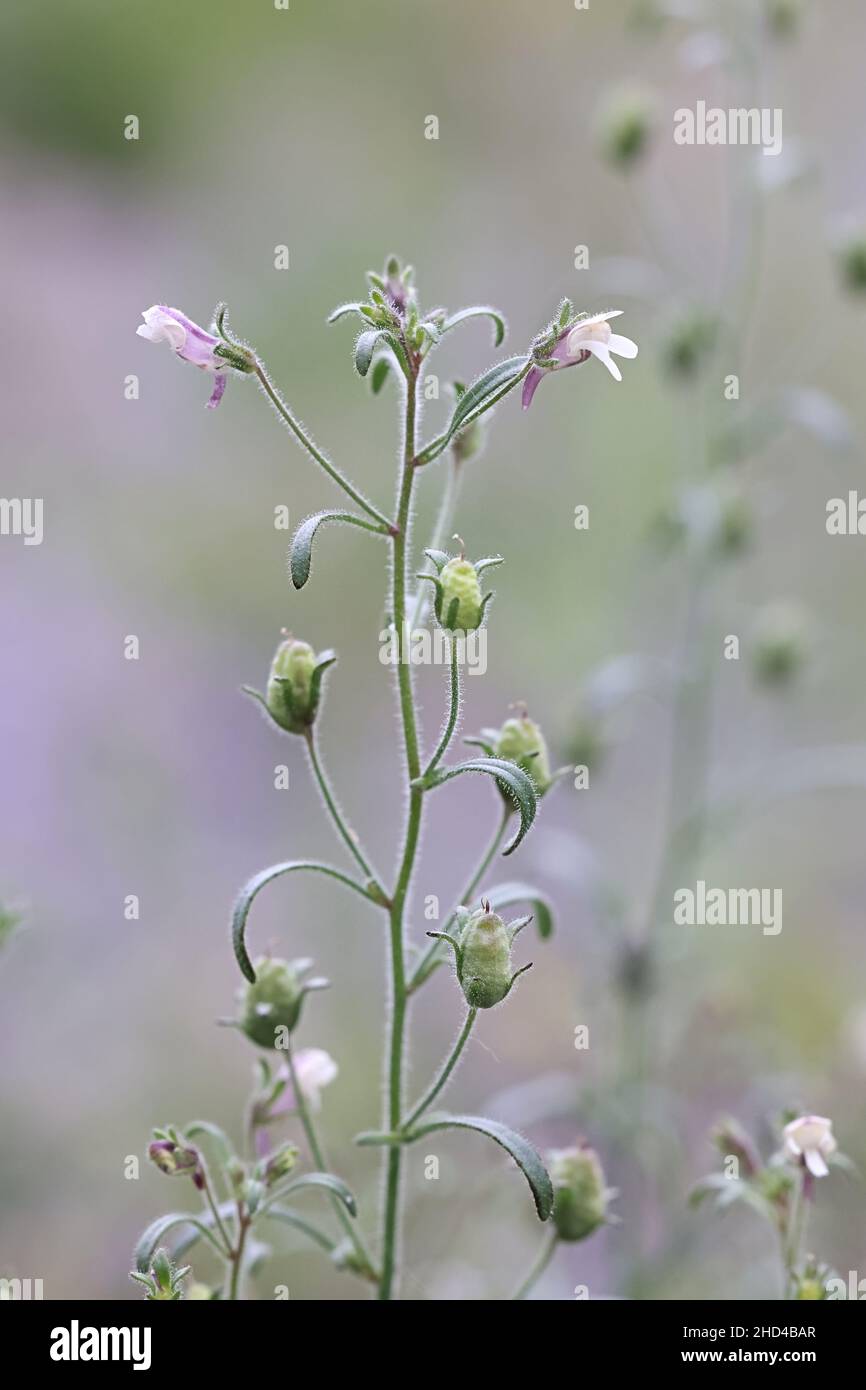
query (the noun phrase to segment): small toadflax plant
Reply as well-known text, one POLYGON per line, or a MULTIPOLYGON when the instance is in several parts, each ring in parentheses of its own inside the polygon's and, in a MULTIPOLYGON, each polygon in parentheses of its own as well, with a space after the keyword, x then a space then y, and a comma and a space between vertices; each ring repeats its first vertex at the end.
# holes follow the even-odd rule
POLYGON ((139 334, 210 375, 210 408, 220 405, 229 377, 253 377, 299 444, 343 493, 352 507, 319 511, 300 524, 289 552, 291 582, 300 590, 309 580, 313 547, 320 530, 334 523, 358 527, 384 545, 390 586, 387 607, 397 658, 392 665, 399 703, 405 786, 405 822, 393 880, 380 872, 337 801, 322 759, 317 735, 322 698, 336 655, 288 632, 276 649, 263 692, 246 687, 279 734, 299 739, 349 867, 292 859, 257 872, 241 890, 231 921, 234 954, 244 982, 232 1024, 258 1052, 255 1086, 246 1106, 242 1145, 207 1121, 155 1130, 148 1155, 163 1175, 190 1183, 202 1202, 199 1211, 174 1211, 152 1223, 136 1247, 134 1274, 153 1297, 180 1297, 185 1269, 172 1273, 189 1250, 205 1242, 226 1267, 224 1283, 209 1292, 196 1282, 196 1297, 239 1298, 266 1249, 261 1236, 273 1222, 288 1225, 387 1301, 398 1291, 403 1162, 407 1147, 437 1131, 475 1131, 505 1149, 526 1178, 538 1218, 547 1225, 540 1255, 515 1296, 522 1298, 561 1241, 584 1239, 606 1220, 607 1195, 599 1160, 586 1146, 544 1159, 524 1137, 493 1119, 432 1109, 446 1088, 480 1013, 507 1003, 532 961, 513 963, 532 913, 507 921, 507 908, 531 907, 541 939, 553 928, 550 907, 538 890, 523 882, 490 883, 495 855, 515 853, 534 822, 539 800, 556 782, 542 731, 525 711, 471 740, 472 756, 447 761, 461 715, 461 650, 490 621, 492 593, 487 576, 503 557, 469 559, 461 539, 447 551, 464 464, 484 447, 484 416, 519 386, 526 409, 543 377, 597 357, 618 381, 622 377, 610 354, 634 358, 637 346, 608 327, 618 311, 578 314, 567 300, 524 353, 499 360, 468 385, 454 383, 451 417, 443 431, 425 442, 419 438, 419 393, 427 361, 445 336, 478 316, 492 321, 496 348, 506 336, 503 316, 489 306, 425 310, 419 304, 410 269, 391 256, 381 274, 369 273, 368 298, 339 306, 329 321, 356 320, 355 367, 377 395, 390 377, 400 388, 402 442, 393 514, 370 500, 314 442, 274 384, 255 351, 230 333, 224 304, 207 332, 179 310, 158 304, 145 311, 139 334), (254 898, 273 881, 296 872, 319 874, 381 911, 386 934, 389 1005, 384 1046, 386 1082, 379 1124, 355 1140, 382 1150, 383 1183, 377 1240, 368 1242, 353 1193, 330 1166, 317 1118, 324 1090, 337 1074, 337 1063, 320 1048, 295 1044, 315 1007, 305 997, 328 984, 311 973, 310 959, 250 958, 245 940, 254 898), (499 808, 495 835, 442 929, 423 943, 409 938, 406 919, 428 797, 468 773, 489 777, 499 808), (455 970, 455 1003, 462 1001, 463 1021, 439 1069, 415 1099, 408 1099, 406 1081, 410 1002, 451 952, 455 970), (413 632, 429 612, 448 654, 448 695, 441 733, 431 753, 422 748, 410 650, 413 632), (442 506, 416 585, 410 532, 418 475, 442 458, 446 461, 442 506), (301 1200, 313 1192, 331 1205, 338 1230, 310 1217, 301 1200), (304 1150, 273 1137, 287 1116, 298 1121, 304 1150))

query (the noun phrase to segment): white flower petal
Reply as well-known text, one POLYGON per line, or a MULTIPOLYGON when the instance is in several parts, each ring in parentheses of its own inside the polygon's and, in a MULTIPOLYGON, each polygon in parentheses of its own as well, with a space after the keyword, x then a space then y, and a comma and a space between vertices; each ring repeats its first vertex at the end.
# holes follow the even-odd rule
POLYGON ((591 341, 587 341, 582 345, 601 361, 606 367, 615 380, 619 382, 623 379, 621 373, 615 362, 611 358, 606 344, 591 341))
POLYGON ((625 358, 634 359, 638 354, 638 346, 630 339, 624 336, 616 334, 611 334, 608 344, 609 350, 625 358))
POLYGON ((609 320, 614 317, 620 316, 624 311, 620 310, 612 310, 608 311, 603 311, 587 318, 581 320, 574 326, 578 328, 588 326, 609 320))
POLYGON ((805 1154, 805 1163, 810 1172, 816 1177, 823 1177, 828 1175, 829 1171, 828 1167, 821 1153, 816 1148, 809 1148, 805 1154))

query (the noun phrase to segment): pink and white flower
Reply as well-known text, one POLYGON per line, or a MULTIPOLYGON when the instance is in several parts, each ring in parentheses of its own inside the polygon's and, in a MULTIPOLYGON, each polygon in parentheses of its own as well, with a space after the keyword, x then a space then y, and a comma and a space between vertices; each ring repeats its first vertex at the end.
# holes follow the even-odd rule
POLYGON ((812 1115, 806 1115, 797 1118, 785 1126, 783 1132, 785 1153, 787 1157, 798 1163, 802 1163, 814 1177, 826 1177, 829 1171, 826 1160, 836 1151, 837 1144, 832 1132, 832 1123, 830 1119, 812 1115))
MULTIPOLYGON (((294 1068, 302 1098, 312 1111, 318 1112, 321 1108, 321 1090, 337 1078, 339 1068, 337 1063, 325 1050, 317 1048, 306 1048, 298 1051, 294 1058, 294 1068)), ((286 1089, 271 1113, 276 1115, 297 1110, 297 1100, 288 1066, 284 1064, 279 1075, 287 1080, 286 1089)))
POLYGON ((585 362, 592 355, 602 362, 617 382, 622 380, 621 372, 612 358, 612 352, 623 358, 634 359, 638 354, 638 347, 630 338, 611 332, 609 320, 622 314, 621 310, 610 310, 582 319, 561 331, 548 356, 557 366, 533 366, 525 378, 522 396, 523 409, 527 409, 541 380, 546 373, 585 362))
POLYGON ((212 394, 206 405, 210 408, 215 408, 221 400, 226 384, 229 364, 224 357, 215 355, 215 349, 221 345, 221 340, 206 331, 177 309, 155 304, 143 313, 144 323, 137 327, 137 334, 154 343, 166 342, 180 358, 200 368, 217 374, 212 394))

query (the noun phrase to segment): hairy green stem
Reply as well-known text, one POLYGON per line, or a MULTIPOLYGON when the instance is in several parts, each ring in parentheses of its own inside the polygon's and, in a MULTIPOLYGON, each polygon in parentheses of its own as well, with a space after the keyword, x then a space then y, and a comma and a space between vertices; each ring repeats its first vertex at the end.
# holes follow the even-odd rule
POLYGON ((315 444, 294 416, 288 406, 270 380, 261 363, 256 361, 255 374, 264 392, 300 444, 342 490, 348 494, 366 513, 387 529, 390 524, 388 520, 342 473, 315 444))
MULTIPOLYGON (((463 470, 460 462, 452 451, 449 458, 445 487, 429 544, 428 549, 442 549, 453 524, 455 508, 463 475, 463 470)), ((419 585, 411 623, 412 631, 416 630, 426 615, 428 599, 425 585, 419 585)))
POLYGON ((460 684, 460 670, 457 647, 457 639, 453 631, 449 636, 450 693, 448 714, 439 743, 423 774, 425 778, 435 770, 448 748, 454 733, 459 715, 461 693, 460 684))
POLYGON ((555 1230, 551 1229, 545 1234, 540 1249, 527 1274, 512 1296, 512 1300, 522 1301, 547 1267, 557 1247, 558 1237, 555 1230))
MULTIPOLYGON (((311 1156, 319 1172, 331 1171, 297 1075, 296 1065, 290 1040, 286 1048, 286 1058, 293 1087, 295 1107, 308 1143, 311 1156)), ((329 1194, 336 1215, 363 1266, 372 1273, 374 1268, 372 1260, 356 1224, 336 1194, 329 1194)))
MULTIPOLYGON (((415 467, 418 368, 414 364, 407 377, 403 461, 393 542, 392 585, 392 618, 398 639, 398 685, 409 799, 403 851, 390 912, 390 971, 391 1009, 383 1128, 397 1133, 401 1125, 405 1031, 408 995, 405 971, 404 910, 420 835, 424 791, 411 785, 420 775, 420 754, 411 669, 405 629, 409 530, 415 467)), ((385 1153, 385 1187, 382 1223, 382 1270, 379 1294, 380 1300, 390 1300, 394 1292, 399 1218, 402 1148, 394 1145, 385 1153)))
MULTIPOLYGON (((457 906, 469 905, 474 894, 502 842, 512 811, 510 806, 505 806, 494 836, 459 900, 457 906)), ((438 939, 433 941, 420 958, 417 963, 408 984, 408 993, 413 993, 429 976, 429 968, 434 958, 442 952, 442 942, 438 939)), ((456 919, 456 907, 448 917, 444 930, 449 932, 456 919)))
POLYGON ((338 834, 366 877, 379 887, 377 875, 373 871, 356 832, 351 828, 336 801, 321 760, 314 728, 311 726, 306 730, 305 737, 314 776, 338 834))
POLYGON ((448 1056, 431 1084, 403 1122, 403 1129, 408 1131, 415 1122, 431 1105, 445 1087, 465 1047, 477 1017, 477 1008, 470 1008, 460 1032, 448 1056))

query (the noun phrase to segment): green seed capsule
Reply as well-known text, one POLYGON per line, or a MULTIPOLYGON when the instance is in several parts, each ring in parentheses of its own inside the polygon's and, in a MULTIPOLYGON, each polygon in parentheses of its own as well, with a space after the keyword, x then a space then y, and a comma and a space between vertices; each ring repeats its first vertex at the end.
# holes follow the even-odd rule
POLYGON ((515 763, 532 778, 538 794, 542 795, 548 790, 552 783, 548 750, 544 737, 538 725, 525 714, 519 717, 507 719, 499 732, 495 750, 497 756, 515 763))
POLYGON ((548 1155, 548 1168, 554 1188, 553 1220, 559 1239, 569 1242, 582 1241, 605 1223, 610 1192, 606 1187, 604 1174, 597 1154, 589 1147, 577 1146, 571 1149, 554 1151, 548 1155))
POLYGON ((511 944, 508 930, 501 917, 483 906, 467 922, 460 939, 460 955, 459 978, 467 1003, 474 1008, 490 1008, 502 1001, 508 993, 512 985, 511 944))
POLYGON ((440 621, 445 628, 456 631, 469 631, 477 629, 483 617, 483 606, 479 577, 473 564, 464 558, 453 558, 445 564, 439 577, 442 588, 441 597, 440 621), (452 607, 456 599, 457 607, 452 618, 452 607))
POLYGON ((296 734, 303 734, 313 722, 318 702, 313 693, 313 676, 316 664, 316 654, 308 643, 287 637, 280 645, 273 659, 267 686, 266 705, 275 722, 287 731, 296 734))
POLYGON ((272 1049, 277 1045, 279 1029, 291 1033, 298 1023, 305 990, 301 977, 307 962, 288 962, 279 959, 261 958, 254 963, 256 980, 242 992, 240 1027, 249 1039, 261 1048, 272 1049))

